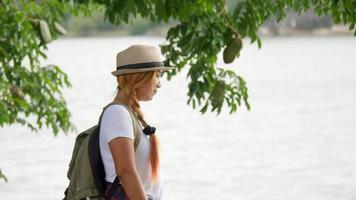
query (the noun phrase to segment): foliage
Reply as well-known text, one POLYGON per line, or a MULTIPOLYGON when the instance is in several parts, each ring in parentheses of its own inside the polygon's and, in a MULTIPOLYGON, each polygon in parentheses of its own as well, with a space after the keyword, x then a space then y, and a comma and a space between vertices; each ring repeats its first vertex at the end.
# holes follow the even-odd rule
POLYGON ((245 80, 233 71, 216 66, 218 54, 224 50, 224 61, 231 62, 239 56, 243 38, 249 38, 251 43, 256 43, 260 49, 262 44, 258 32, 259 27, 268 19, 275 18, 279 21, 285 18, 286 12, 291 11, 302 13, 311 9, 321 16, 331 14, 335 23, 350 24, 350 30, 355 31, 356 13, 356 2, 351 0, 242 0, 226 2, 222 0, 121 0, 114 1, 110 0, 0 0, 0 65, 0 91, 1 95, 0 106, 0 126, 7 124, 20 123, 36 130, 44 125, 51 128, 55 134, 61 130, 66 132, 72 129, 69 112, 62 94, 63 89, 70 86, 67 76, 58 66, 54 65, 43 67, 40 63, 40 58, 46 59, 47 43, 58 38, 59 34, 64 33, 60 26, 65 16, 71 14, 75 15, 82 14, 89 16, 97 8, 102 7, 105 11, 105 19, 115 25, 132 22, 135 18, 147 18, 156 23, 167 23, 170 19, 179 22, 167 32, 165 43, 161 45, 162 52, 166 58, 165 64, 175 67, 173 71, 165 72, 168 81, 185 67, 189 67, 188 77, 188 104, 195 108, 200 105, 200 112, 204 113, 209 110, 219 114, 225 104, 231 113, 235 112, 240 106, 245 105, 249 110, 248 91, 245 80), (31 116, 36 122, 30 121, 31 116), (232 5, 230 10, 226 5, 232 5))
MULTIPOLYGON (((74 14, 78 12, 75 5, 63 4, 55 0, 47 1, 21 1, 5 0, 0 2, 0 66, 0 114, 0 126, 17 123, 28 126, 32 130, 36 131, 45 125, 53 130, 54 134, 58 133, 60 129, 66 133, 74 128, 70 122, 70 113, 66 106, 66 102, 62 95, 63 88, 70 87, 70 83, 66 74, 57 65, 41 66, 40 59, 45 59, 46 55, 47 43, 55 39, 66 31, 58 24, 63 18, 66 11, 70 11, 74 14)), ((89 13, 91 7, 85 6, 80 12, 89 13)))

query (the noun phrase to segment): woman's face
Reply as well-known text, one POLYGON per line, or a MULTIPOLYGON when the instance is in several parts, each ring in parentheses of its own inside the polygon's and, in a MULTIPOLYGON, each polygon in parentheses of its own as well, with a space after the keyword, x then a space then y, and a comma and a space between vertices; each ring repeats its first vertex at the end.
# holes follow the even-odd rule
POLYGON ((155 74, 153 79, 151 83, 145 84, 141 87, 136 89, 136 91, 137 99, 140 101, 148 101, 152 100, 153 96, 157 93, 157 89, 161 87, 160 83, 160 79, 161 71, 155 71, 155 74))

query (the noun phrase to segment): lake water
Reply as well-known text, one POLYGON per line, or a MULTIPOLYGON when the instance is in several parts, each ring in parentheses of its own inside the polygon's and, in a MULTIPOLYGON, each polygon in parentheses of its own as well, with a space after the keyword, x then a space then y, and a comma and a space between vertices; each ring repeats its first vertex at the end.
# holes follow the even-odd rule
MULTIPOLYGON (((249 45, 247 39, 239 60, 226 66, 244 77, 247 82, 252 110, 248 111, 243 107, 236 113, 229 115, 225 109, 220 116, 210 113, 203 115, 186 105, 187 91, 186 70, 169 82, 162 79, 162 87, 158 92, 153 101, 141 104, 147 120, 157 127, 162 146, 162 169, 165 182, 164 199, 171 200, 191 199, 198 200, 234 199, 239 200, 356 200, 356 39, 351 37, 303 38, 263 38, 263 47, 259 51, 255 45, 249 45)), ((36 134, 19 125, 0 128, 0 167, 9 179, 8 184, 0 179, 0 200, 24 199, 29 200, 60 200, 67 184, 66 173, 76 133, 54 137, 49 130, 43 130, 36 134)), ((79 132, 96 123, 102 107, 115 96, 115 80, 110 73, 114 69, 116 52, 134 43, 157 44, 163 42, 165 38, 143 37, 116 38, 63 39, 50 43, 47 64, 56 63, 69 75, 73 88, 65 90, 65 96, 73 116, 73 121, 79 132)), ((220 55, 219 66, 224 66, 220 55)))

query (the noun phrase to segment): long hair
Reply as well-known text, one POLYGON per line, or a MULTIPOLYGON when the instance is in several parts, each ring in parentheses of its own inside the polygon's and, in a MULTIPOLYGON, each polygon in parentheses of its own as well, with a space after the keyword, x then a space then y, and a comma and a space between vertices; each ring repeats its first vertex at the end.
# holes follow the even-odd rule
MULTIPOLYGON (((145 72, 126 74, 117 76, 118 90, 121 90, 127 94, 126 96, 127 98, 122 100, 124 104, 128 105, 134 112, 138 119, 141 123, 143 127, 147 127, 148 125, 140 108, 140 105, 136 93, 136 89, 146 84, 155 84, 154 78, 155 78, 157 71, 149 71, 145 72)), ((150 135, 150 161, 152 177, 152 181, 156 181, 158 175, 159 165, 159 142, 156 134, 152 134, 154 135, 150 135)))

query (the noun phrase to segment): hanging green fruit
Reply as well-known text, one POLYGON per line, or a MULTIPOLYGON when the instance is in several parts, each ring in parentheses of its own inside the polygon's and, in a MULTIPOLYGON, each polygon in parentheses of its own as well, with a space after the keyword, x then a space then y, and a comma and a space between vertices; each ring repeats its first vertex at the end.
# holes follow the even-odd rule
POLYGON ((66 31, 59 23, 55 22, 54 25, 55 30, 60 34, 62 35, 66 34, 66 31))
POLYGON ((224 49, 223 53, 223 57, 224 63, 228 64, 233 62, 236 57, 239 57, 240 50, 241 50, 243 45, 242 44, 242 39, 239 37, 237 37, 224 49))
POLYGON ((22 90, 22 89, 15 85, 11 85, 10 88, 11 93, 17 97, 23 99, 24 99, 25 96, 22 90))
POLYGON ((238 52, 236 56, 238 59, 240 55, 240 52, 238 52))
POLYGON ((218 80, 216 84, 215 84, 210 96, 211 103, 213 107, 213 110, 217 109, 216 108, 220 109, 223 103, 225 95, 226 89, 226 85, 224 81, 220 80, 218 80))
POLYGON ((49 27, 46 21, 43 20, 39 20, 40 29, 41 37, 44 42, 48 43, 52 41, 52 38, 49 27))

